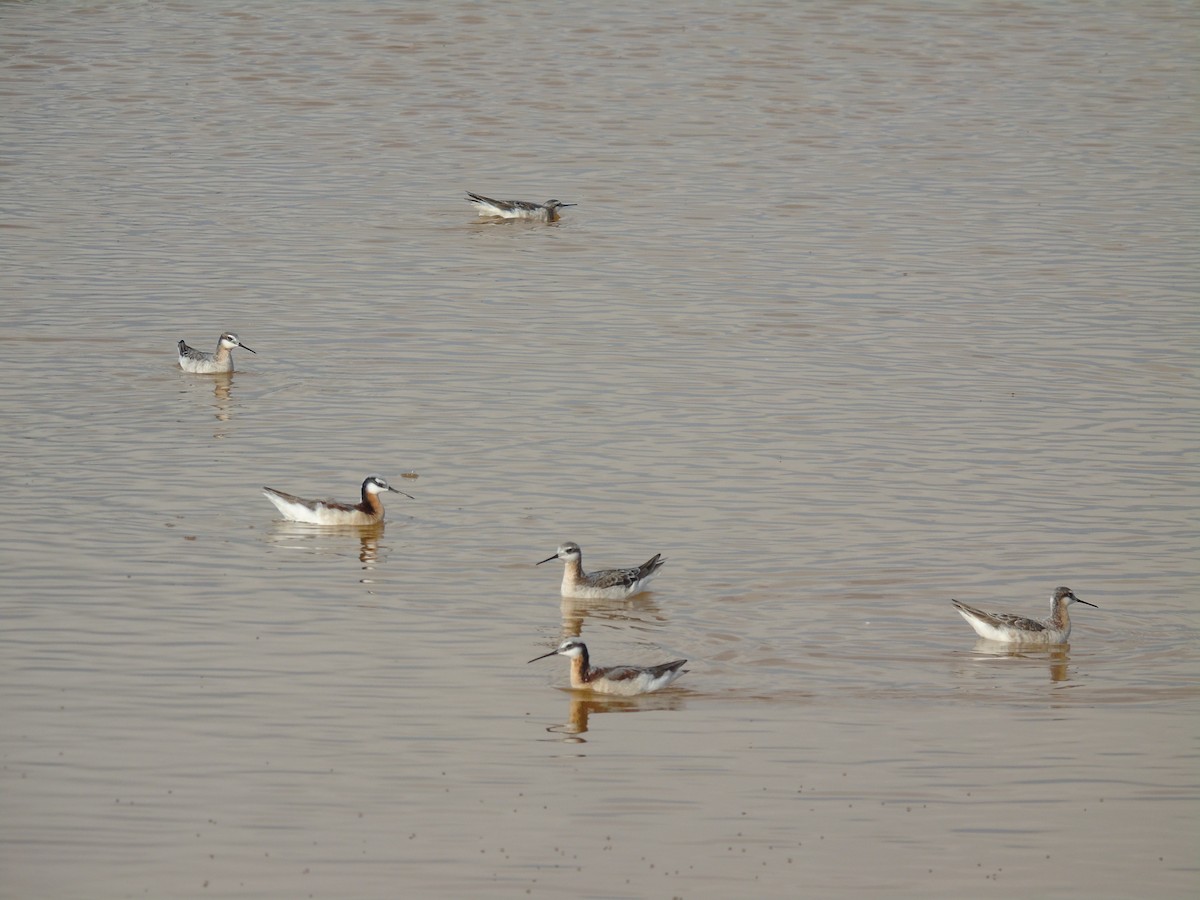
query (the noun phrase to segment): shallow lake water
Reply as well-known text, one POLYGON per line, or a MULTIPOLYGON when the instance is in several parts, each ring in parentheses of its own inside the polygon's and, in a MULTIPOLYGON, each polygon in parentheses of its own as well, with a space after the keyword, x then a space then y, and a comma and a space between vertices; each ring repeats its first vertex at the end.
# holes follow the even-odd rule
POLYGON ((1200 785, 1200 594, 1197 499, 1200 182, 1196 172, 1197 9, 1193 3, 971 3, 392 4, 221 1, 0 4, 0 235, 0 572, 0 897, 734 897, 1195 896, 1200 785), (578 633, 601 665, 689 658, 687 675, 660 694, 607 701, 570 692, 562 658, 525 663, 578 633), (1100 608, 1074 606, 1071 644, 1042 650, 980 643, 949 601, 1044 617, 1060 583, 1100 608), (416 498, 387 495, 387 523, 374 529, 324 529, 281 522, 260 487, 350 500, 372 472, 416 498), (561 601, 559 564, 533 565, 566 539, 580 542, 588 568, 669 558, 648 592, 626 601, 561 601), (480 222, 462 193, 576 203, 556 225, 480 222), (176 340, 209 350, 226 328, 249 344, 230 376, 188 376, 175 365, 176 340))

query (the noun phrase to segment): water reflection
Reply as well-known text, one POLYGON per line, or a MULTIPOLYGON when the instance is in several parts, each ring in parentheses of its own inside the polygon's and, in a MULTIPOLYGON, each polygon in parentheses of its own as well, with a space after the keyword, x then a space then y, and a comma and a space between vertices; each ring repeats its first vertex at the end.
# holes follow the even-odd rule
POLYGON ((683 697, 677 694, 649 694, 632 697, 608 696, 588 694, 572 691, 567 722, 547 727, 546 732, 563 735, 564 742, 585 743, 583 736, 589 729, 589 719, 592 714, 670 710, 683 709, 683 697))
MULTIPOLYGON (((328 526, 277 520, 265 539, 290 549, 301 550, 317 556, 341 556, 346 554, 346 549, 352 540, 358 539, 358 559, 364 572, 372 572, 380 562, 386 561, 387 545, 381 544, 386 523, 382 522, 367 526, 328 526)), ((368 584, 372 582, 371 578, 363 577, 359 583, 368 584)))
POLYGON ((1046 660, 1049 664, 1050 682, 1064 682, 1069 680, 1069 644, 1042 646, 1001 643, 981 638, 976 641, 973 650, 976 654, 991 658, 1000 658, 1046 660))
MULTIPOLYGON (((213 388, 214 396, 215 417, 222 422, 228 422, 231 417, 233 372, 225 372, 213 376, 214 384, 213 388)), ((213 436, 225 437, 223 432, 213 436)))
POLYGON ((581 637, 585 620, 589 618, 610 622, 627 622, 653 626, 664 625, 667 620, 658 607, 645 593, 632 598, 619 600, 563 598, 561 602, 562 637, 581 637))
POLYGON ((223 372, 209 375, 186 375, 189 384, 184 393, 203 392, 206 396, 208 388, 207 383, 210 379, 213 398, 211 406, 214 410, 214 416, 222 426, 218 426, 213 433, 214 439, 225 439, 229 433, 223 425, 231 422, 234 399, 232 391, 234 372, 223 372))

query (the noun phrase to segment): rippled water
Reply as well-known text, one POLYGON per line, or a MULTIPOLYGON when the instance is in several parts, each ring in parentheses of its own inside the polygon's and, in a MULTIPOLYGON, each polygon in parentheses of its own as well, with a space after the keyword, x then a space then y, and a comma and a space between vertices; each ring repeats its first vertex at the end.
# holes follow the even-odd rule
POLYGON ((0 5, 1 178, 0 451, 6 514, 0 520, 0 895, 16 897, 533 896, 836 896, 1188 896, 1196 893, 1197 737, 1197 227, 1195 6, 1188 4, 602 4, 61 3, 0 5), (691 660, 676 688, 644 699, 597 701, 571 695, 562 659, 524 662, 579 632, 599 663, 691 660), (1042 616, 1062 583, 1101 608, 1076 607, 1070 648, 1011 651, 977 642, 948 600, 1042 616), (392 498, 381 529, 327 530, 278 523, 259 486, 349 500, 366 474, 378 471, 417 499, 392 498), (570 538, 593 567, 669 557, 651 592, 624 603, 560 601, 555 566, 532 566, 570 538), (557 226, 478 222, 461 192, 577 203, 557 226), (186 376, 173 363, 177 339, 208 349, 227 328, 250 344, 232 376, 186 376))

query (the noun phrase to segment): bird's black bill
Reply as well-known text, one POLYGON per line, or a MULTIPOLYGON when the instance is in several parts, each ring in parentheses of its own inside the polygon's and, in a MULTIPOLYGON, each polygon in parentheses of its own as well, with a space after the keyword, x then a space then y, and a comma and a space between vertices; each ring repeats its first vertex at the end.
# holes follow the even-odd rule
POLYGON ((556 554, 535 564, 536 565, 540 565, 544 563, 549 562, 558 558, 557 552, 556 554))
POLYGON ((400 491, 393 487, 389 485, 387 489, 388 491, 397 493, 410 499, 415 499, 412 495, 408 495, 407 493, 400 491))
POLYGON ((552 656, 557 654, 557 649, 547 653, 535 658, 528 661, 527 664, 542 659, 552 656))
POLYGON ((1085 604, 1094 608, 1100 608, 1096 604, 1085 601, 1077 597, 1075 597, 1076 602, 1085 604))

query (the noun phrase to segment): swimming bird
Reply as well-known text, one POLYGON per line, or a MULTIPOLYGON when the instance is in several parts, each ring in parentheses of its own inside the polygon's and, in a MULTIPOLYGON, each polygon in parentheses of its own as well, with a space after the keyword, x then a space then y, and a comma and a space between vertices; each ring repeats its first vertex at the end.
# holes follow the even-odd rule
POLYGON ((651 578, 666 561, 658 554, 639 566, 603 570, 587 574, 582 567, 582 554, 579 545, 573 542, 562 543, 554 555, 535 564, 540 565, 555 559, 562 559, 565 564, 561 593, 563 597, 581 599, 626 599, 645 589, 651 578))
POLYGON ((511 219, 526 219, 552 223, 561 219, 560 209, 577 205, 573 203, 563 203, 555 199, 548 200, 543 204, 529 201, 515 200, 496 200, 467 191, 467 200, 476 204, 477 213, 481 216, 511 219))
POLYGON ((361 501, 357 504, 347 504, 329 500, 308 500, 264 486, 263 493, 277 508, 286 520, 323 525, 341 525, 360 526, 377 524, 383 520, 384 509, 380 493, 390 491, 414 499, 409 495, 392 487, 382 477, 371 475, 364 480, 361 487, 361 501))
POLYGON ((1072 628, 1067 609, 1071 603, 1076 602, 1098 608, 1095 604, 1079 599, 1069 587, 1061 586, 1055 590, 1051 616, 1043 621, 1012 614, 985 612, 956 600, 950 601, 980 637, 999 642, 1035 644, 1062 644, 1067 642, 1072 628))
POLYGON ((528 661, 532 662, 558 654, 568 657, 571 661, 570 677, 572 688, 579 690, 588 690, 598 693, 629 696, 654 692, 666 687, 687 671, 681 668, 688 660, 680 659, 649 667, 630 666, 594 667, 590 666, 588 649, 580 639, 573 637, 566 639, 553 651, 528 661))
POLYGON ((233 371, 234 367, 231 350, 236 347, 241 347, 252 353, 256 352, 240 341, 235 333, 225 332, 220 335, 215 352, 209 353, 192 348, 183 340, 178 340, 178 361, 181 368, 187 372, 201 374, 213 374, 233 371))

